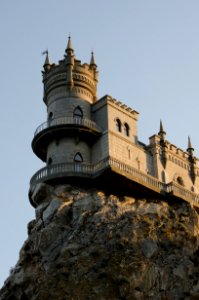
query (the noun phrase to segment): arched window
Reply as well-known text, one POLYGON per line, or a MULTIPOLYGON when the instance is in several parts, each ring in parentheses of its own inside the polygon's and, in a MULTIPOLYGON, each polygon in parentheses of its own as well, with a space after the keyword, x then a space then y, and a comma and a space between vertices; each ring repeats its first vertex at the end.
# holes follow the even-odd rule
POLYGON ((121 132, 121 123, 120 119, 117 118, 116 121, 116 130, 119 132, 121 132))
POLYGON ((79 106, 74 109, 73 117, 76 118, 81 118, 82 120, 83 116, 83 111, 82 110, 79 106))
POLYGON ((74 162, 79 162, 79 163, 83 162, 83 158, 80 152, 77 152, 74 157, 74 162))
POLYGON ((130 129, 128 124, 126 122, 124 125, 124 132, 125 136, 129 136, 129 131, 130 129))

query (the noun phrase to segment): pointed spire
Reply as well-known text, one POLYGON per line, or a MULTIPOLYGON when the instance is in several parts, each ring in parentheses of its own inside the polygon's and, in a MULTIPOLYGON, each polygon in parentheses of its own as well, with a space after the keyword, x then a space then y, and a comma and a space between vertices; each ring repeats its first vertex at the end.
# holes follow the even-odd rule
POLYGON ((159 132, 163 132, 164 131, 163 128, 162 120, 160 120, 160 128, 159 132))
POLYGON ((188 136, 188 149, 192 148, 192 144, 191 141, 190 136, 188 136))
POLYGON ((97 67, 95 60, 94 53, 92 50, 91 54, 90 67, 94 69, 98 68, 97 67))
POLYGON ((166 133, 163 128, 162 120, 160 120, 160 128, 158 134, 159 135, 161 140, 165 140, 166 133))
POLYGON ((43 55, 46 54, 45 61, 43 66, 46 72, 47 71, 49 70, 51 66, 48 53, 48 50, 47 50, 42 53, 43 55))
POLYGON ((91 55, 90 65, 96 65, 94 56, 94 52, 92 50, 91 55))
POLYGON ((72 45, 71 37, 69 34, 68 40, 67 47, 65 51, 68 55, 72 55, 74 51, 72 45))
POLYGON ((46 56, 44 65, 49 65, 50 63, 49 59, 48 50, 46 50, 46 56))
POLYGON ((69 34, 68 40, 67 49, 70 50, 68 49, 73 50, 71 38, 71 37, 69 34))
POLYGON ((192 146, 191 139, 189 135, 188 138, 188 145, 187 152, 192 156, 193 156, 194 148, 192 146))

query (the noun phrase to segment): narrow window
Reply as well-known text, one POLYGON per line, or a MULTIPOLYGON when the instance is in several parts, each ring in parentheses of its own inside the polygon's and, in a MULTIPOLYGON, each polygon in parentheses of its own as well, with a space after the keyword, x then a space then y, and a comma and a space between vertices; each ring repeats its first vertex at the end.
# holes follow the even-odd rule
POLYGON ((53 118, 53 113, 51 111, 48 116, 48 125, 49 127, 53 118))
POLYGON ((74 109, 73 117, 76 118, 81 118, 82 120, 83 116, 83 111, 82 110, 79 106, 74 109))
POLYGON ((131 153, 129 148, 127 149, 128 151, 128 158, 131 159, 131 153))
POLYGON ((126 122, 124 125, 124 134, 127 136, 129 136, 129 126, 126 122))
POLYGON ((120 119, 117 118, 116 121, 116 130, 119 132, 121 132, 121 123, 120 119))
POLYGON ((49 121, 51 121, 53 117, 53 113, 51 112, 50 111, 48 118, 49 121))
POLYGON ((83 158, 80 152, 77 152, 74 157, 74 162, 79 162, 79 163, 83 162, 83 158))

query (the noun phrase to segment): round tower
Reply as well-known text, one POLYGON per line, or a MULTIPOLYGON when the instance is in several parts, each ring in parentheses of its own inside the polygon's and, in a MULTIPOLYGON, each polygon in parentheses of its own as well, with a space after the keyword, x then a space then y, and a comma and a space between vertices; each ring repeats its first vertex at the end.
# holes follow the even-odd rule
MULTIPOLYGON (((91 105, 97 100, 97 92, 98 72, 93 53, 92 52, 90 64, 85 63, 83 65, 80 60, 75 59, 74 52, 71 40, 69 36, 67 47, 65 51, 64 59, 59 61, 58 64, 51 64, 48 55, 48 51, 46 51, 46 57, 42 72, 43 76, 44 91, 43 100, 47 107, 47 120, 36 129, 32 143, 32 147, 33 151, 40 159, 46 163, 46 167, 38 171, 32 178, 30 182, 30 195, 33 190, 36 183, 42 182, 51 181, 61 177, 73 176, 88 177, 91 175, 91 150, 92 144, 101 133, 100 129, 92 119, 91 105)), ((38 204, 30 202, 35 206, 38 204)))

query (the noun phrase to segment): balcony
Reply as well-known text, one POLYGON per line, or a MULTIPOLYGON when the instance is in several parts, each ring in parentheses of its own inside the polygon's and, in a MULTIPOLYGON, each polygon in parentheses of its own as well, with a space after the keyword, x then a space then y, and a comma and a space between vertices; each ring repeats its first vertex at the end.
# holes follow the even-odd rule
POLYGON ((34 137, 36 137, 39 133, 48 128, 50 128, 56 126, 69 125, 82 126, 89 129, 94 131, 97 133, 101 133, 101 128, 94 122, 88 119, 82 118, 64 117, 59 117, 61 118, 56 118, 51 120, 50 122, 48 121, 41 124, 36 130, 34 134, 34 137))
POLYGON ((52 165, 43 168, 37 172, 35 174, 31 179, 30 184, 30 195, 34 190, 34 188, 37 183, 46 182, 50 180, 55 179, 69 177, 79 177, 93 179, 101 175, 106 170, 110 170, 128 179, 137 184, 141 187, 141 190, 147 189, 167 197, 165 199, 169 201, 170 197, 176 197, 184 200, 190 203, 195 206, 199 207, 199 195, 193 192, 188 190, 174 182, 167 184, 161 182, 156 178, 150 175, 145 174, 140 171, 139 170, 127 165, 116 159, 112 157, 108 157, 101 161, 96 164, 74 163, 67 163, 52 165))
POLYGON ((78 136, 82 136, 84 140, 88 141, 88 143, 92 143, 95 139, 101 135, 102 129, 94 122, 89 119, 84 118, 64 117, 59 117, 61 118, 56 118, 49 121, 43 123, 36 129, 32 143, 32 147, 33 151, 38 157, 44 161, 46 161, 47 148, 50 141, 63 137, 68 137, 70 136, 75 137, 78 133, 78 136))

